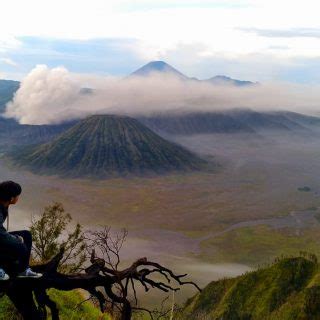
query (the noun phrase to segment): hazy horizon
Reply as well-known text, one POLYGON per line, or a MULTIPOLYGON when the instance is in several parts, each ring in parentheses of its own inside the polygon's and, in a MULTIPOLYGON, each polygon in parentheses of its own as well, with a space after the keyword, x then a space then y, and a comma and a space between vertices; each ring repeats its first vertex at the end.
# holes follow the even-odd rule
POLYGON ((286 83, 263 83, 256 85, 241 87, 230 85, 217 85, 204 81, 186 81, 172 74, 157 72, 153 73, 148 76, 133 76, 124 78, 116 77, 104 77, 93 75, 84 75, 72 73, 65 68, 61 67, 51 69, 44 65, 37 65, 23 80, 12 101, 7 104, 5 116, 14 118, 23 124, 42 124, 59 123, 66 120, 82 118, 89 115, 98 113, 102 114, 139 115, 149 115, 155 112, 177 112, 222 111, 237 108, 246 108, 259 111, 275 111, 284 110, 317 115, 320 98, 320 86, 286 83), (81 94, 81 88, 93 88, 94 90, 88 94, 81 94))

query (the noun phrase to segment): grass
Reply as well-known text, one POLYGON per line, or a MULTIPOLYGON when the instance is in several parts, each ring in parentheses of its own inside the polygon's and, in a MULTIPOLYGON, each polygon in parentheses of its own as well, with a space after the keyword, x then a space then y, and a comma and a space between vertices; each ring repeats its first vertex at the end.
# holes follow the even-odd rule
POLYGON ((177 319, 189 319, 200 320, 209 319, 213 320, 218 319, 243 319, 258 320, 262 319, 275 320, 319 319, 320 315, 320 308, 319 299, 320 295, 319 268, 318 264, 313 258, 306 257, 299 257, 278 259, 276 263, 266 268, 245 274, 239 277, 212 282, 200 293, 187 301, 181 314, 177 319))
POLYGON ((308 229, 304 229, 299 235, 295 233, 295 230, 289 229, 282 229, 278 230, 272 229, 266 226, 261 225, 259 226, 243 228, 230 231, 220 236, 204 241, 201 245, 202 252, 201 255, 204 259, 209 259, 213 262, 220 261, 242 263, 252 265, 256 265, 264 262, 273 261, 274 258, 281 255, 295 255, 304 250, 320 254, 320 239, 319 237, 320 227, 316 227, 308 229), (214 256, 210 256, 210 252, 214 252, 214 256))
MULTIPOLYGON (((82 295, 79 290, 65 291, 61 291, 54 289, 50 289, 48 292, 51 299, 57 303, 59 309, 60 315, 60 320, 112 320, 110 316, 106 314, 103 315, 97 307, 95 307, 90 301, 82 302, 86 299, 82 295)), ((0 300, 0 320, 20 320, 19 316, 14 306, 6 296, 3 296, 0 300)))

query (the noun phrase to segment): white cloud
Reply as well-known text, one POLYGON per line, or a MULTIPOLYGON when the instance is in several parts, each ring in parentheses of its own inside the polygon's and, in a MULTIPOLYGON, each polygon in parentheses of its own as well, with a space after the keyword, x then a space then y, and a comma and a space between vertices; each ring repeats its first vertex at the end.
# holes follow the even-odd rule
MULTIPOLYGON (((259 76, 265 71, 275 74, 279 72, 278 68, 281 61, 290 63, 296 58, 314 59, 320 55, 320 41, 315 37, 266 37, 260 32, 246 32, 250 30, 320 30, 320 21, 318 15, 319 2, 314 0, 301 1, 297 0, 235 0, 231 1, 223 0, 114 0, 58 0, 54 1, 32 0, 26 1, 12 0, 2 3, 0 18, 0 52, 19 47, 19 37, 28 36, 62 39, 94 39, 98 38, 113 39, 134 39, 128 51, 137 53, 137 61, 143 61, 163 59, 170 61, 169 57, 174 52, 180 64, 185 66, 194 64, 194 60, 183 61, 187 57, 180 49, 184 47, 198 47, 194 55, 195 59, 205 61, 202 66, 213 60, 221 59, 227 61, 245 61, 247 57, 270 57, 269 61, 276 61, 275 66, 267 62, 268 68, 264 68, 260 60, 245 77, 260 80, 273 78, 270 76, 259 76)), ((240 69, 237 73, 233 71, 231 75, 243 73, 240 69)), ((42 59, 43 63, 55 64, 42 59)), ((224 73, 228 73, 228 65, 224 73)), ((29 60, 35 57, 31 54, 29 60)), ((192 67, 185 69, 191 71, 192 67)))
POLYGON ((320 38, 320 28, 303 28, 281 29, 268 29, 248 28, 239 28, 239 30, 241 30, 245 32, 254 33, 261 36, 265 37, 276 38, 305 38, 303 37, 312 38, 320 38))
MULTIPOLYGON (((6 34, 4 30, 0 31, 0 52, 6 52, 13 49, 20 47, 21 43, 21 42, 14 37, 14 36, 6 34)), ((0 23, 0 28, 1 26, 1 21, 0 23)), ((1 13, 0 16, 1 18, 1 13)))
POLYGON ((14 98, 14 101, 8 105, 6 115, 9 117, 14 117, 20 120, 21 123, 46 123, 57 120, 60 113, 65 111, 76 103, 80 88, 67 70, 61 67, 50 69, 44 65, 37 65, 23 80, 19 89, 14 98))
POLYGON ((84 39, 102 37, 124 37, 136 38, 144 43, 142 54, 147 55, 149 59, 175 47, 181 43, 202 43, 208 47, 208 52, 216 53, 243 54, 261 51, 270 46, 287 45, 291 48, 287 54, 293 55, 298 54, 317 55, 320 48, 319 40, 313 39, 289 39, 279 41, 275 39, 266 39, 257 35, 239 31, 237 28, 282 29, 283 28, 319 28, 318 7, 318 1, 311 0, 299 1, 252 0, 248 1, 198 1, 195 6, 190 6, 195 1, 165 1, 155 0, 151 1, 95 0, 88 1, 82 0, 64 0, 49 1, 31 0, 23 2, 16 0, 12 0, 2 4, 0 24, 0 35, 6 34, 9 25, 10 35, 19 36, 27 35, 62 38, 80 38, 84 39), (127 10, 128 6, 131 8, 136 6, 138 10, 127 10))
POLYGON ((12 66, 17 67, 18 65, 16 62, 9 58, 0 58, 0 62, 2 62, 8 65, 12 66))
POLYGON ((307 112, 318 112, 320 96, 319 86, 312 86, 281 84, 267 84, 243 88, 214 86, 208 83, 198 82, 185 82, 173 77, 156 74, 147 78, 133 78, 122 80, 115 78, 98 77, 73 74, 62 68, 50 69, 44 65, 36 67, 23 81, 20 88, 17 92, 12 103, 7 104, 6 117, 13 117, 25 124, 35 124, 56 123, 66 119, 82 117, 96 113, 113 113, 133 115, 167 111, 183 112, 188 111, 212 111, 240 107, 262 110, 273 110, 282 109, 307 112), (95 89, 93 94, 80 94, 80 87, 89 86, 95 89))

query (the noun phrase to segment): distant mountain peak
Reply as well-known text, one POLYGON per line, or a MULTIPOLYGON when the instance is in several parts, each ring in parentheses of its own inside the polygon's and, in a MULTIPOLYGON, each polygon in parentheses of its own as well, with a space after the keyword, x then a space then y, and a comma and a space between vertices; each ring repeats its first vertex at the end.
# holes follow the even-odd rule
POLYGON ((200 82, 207 82, 216 85, 227 85, 238 86, 238 87, 255 85, 259 84, 257 82, 245 81, 234 79, 230 77, 223 75, 218 75, 206 80, 200 80, 194 77, 189 77, 185 75, 164 61, 160 60, 156 61, 152 61, 146 64, 129 75, 129 77, 135 76, 142 77, 148 76, 155 73, 166 74, 172 75, 182 80, 200 82))
POLYGON ((246 81, 234 79, 230 77, 223 75, 218 75, 206 80, 206 81, 216 85, 225 85, 244 86, 248 86, 257 85, 258 83, 256 82, 246 81))
POLYGON ((217 75, 212 78, 210 79, 223 80, 229 81, 231 80, 235 80, 230 77, 223 75, 217 75))
POLYGON ((156 69, 160 71, 166 71, 168 69, 174 69, 174 68, 164 61, 158 60, 160 61, 151 61, 144 66, 145 67, 156 69))
POLYGON ((137 70, 133 72, 130 76, 148 76, 153 73, 161 73, 174 75, 180 78, 184 79, 188 79, 188 77, 183 74, 179 71, 167 63, 163 61, 151 61, 137 70))

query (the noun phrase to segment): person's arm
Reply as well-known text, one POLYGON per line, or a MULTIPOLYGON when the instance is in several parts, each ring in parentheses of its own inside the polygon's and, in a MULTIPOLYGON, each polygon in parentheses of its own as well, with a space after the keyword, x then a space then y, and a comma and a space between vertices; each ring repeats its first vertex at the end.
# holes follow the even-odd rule
POLYGON ((8 232, 3 225, 5 218, 4 214, 2 210, 0 210, 0 236, 1 238, 11 242, 22 243, 21 238, 20 240, 19 236, 13 235, 8 232))
POLYGON ((0 236, 2 239, 6 239, 7 241, 19 243, 23 243, 23 241, 19 238, 21 237, 17 235, 13 235, 8 232, 4 229, 5 230, 1 230, 0 233, 1 235, 0 236))

